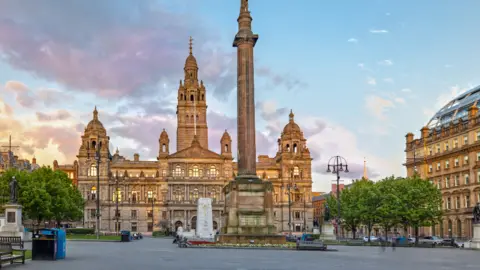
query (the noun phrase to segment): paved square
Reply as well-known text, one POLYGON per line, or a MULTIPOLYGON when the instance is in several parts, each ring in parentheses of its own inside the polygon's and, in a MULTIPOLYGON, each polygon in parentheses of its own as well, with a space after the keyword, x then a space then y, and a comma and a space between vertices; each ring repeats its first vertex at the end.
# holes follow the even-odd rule
POLYGON ((390 248, 383 252, 378 247, 348 247, 340 246, 338 252, 258 250, 182 249, 172 244, 172 239, 160 239, 144 238, 146 239, 129 243, 103 243, 67 242, 67 259, 53 262, 45 261, 30 261, 25 265, 17 265, 5 267, 5 269, 66 270, 100 269, 105 270, 136 269, 176 269, 180 270, 191 269, 216 270, 223 269, 245 270, 274 269, 328 269, 357 270, 414 270, 419 269, 424 270, 471 269, 480 270, 480 252, 467 250, 438 248, 434 249, 398 248, 393 252, 390 248))

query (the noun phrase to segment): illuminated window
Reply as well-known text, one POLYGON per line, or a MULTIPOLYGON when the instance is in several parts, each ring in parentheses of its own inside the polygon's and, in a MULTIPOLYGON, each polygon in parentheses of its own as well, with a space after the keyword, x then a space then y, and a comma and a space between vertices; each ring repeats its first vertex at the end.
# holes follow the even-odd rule
POLYGON ((216 177, 217 173, 216 167, 215 166, 211 166, 209 172, 209 176, 212 177, 216 177))
POLYGON ((295 166, 293 171, 293 175, 295 176, 299 176, 300 173, 299 168, 298 166, 295 166))
POLYGON ((112 197, 113 202, 116 202, 118 197, 118 202, 121 202, 122 200, 122 193, 120 188, 118 188, 114 191, 113 195, 113 199, 112 197))
POLYGON ((177 165, 174 170, 173 172, 173 176, 174 176, 178 177, 182 175, 182 170, 180 166, 178 165, 177 165))
POLYGON ((196 201, 197 200, 199 196, 199 192, 197 188, 195 188, 191 193, 191 199, 192 201, 196 201))
POLYGON ((199 168, 196 166, 194 166, 193 169, 193 175, 191 176, 195 177, 199 177, 199 168))
POLYGON ((91 164, 89 172, 89 176, 97 176, 97 168, 95 164, 91 164))
POLYGON ((152 202, 153 198, 154 198, 153 191, 148 191, 147 194, 148 202, 152 202))

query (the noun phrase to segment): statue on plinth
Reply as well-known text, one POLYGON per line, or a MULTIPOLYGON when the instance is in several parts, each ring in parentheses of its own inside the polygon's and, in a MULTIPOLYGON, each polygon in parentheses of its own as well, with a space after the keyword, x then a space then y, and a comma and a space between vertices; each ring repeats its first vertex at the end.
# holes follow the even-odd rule
POLYGON ((18 183, 14 175, 12 178, 12 180, 9 185, 10 185, 10 203, 15 204, 17 203, 18 199, 18 183))
POLYGON ((329 222, 331 218, 330 215, 330 211, 328 205, 325 205, 324 214, 324 220, 325 222, 329 222))
POLYGON ((479 201, 475 207, 474 206, 473 213, 473 223, 476 224, 480 224, 480 203, 479 201))

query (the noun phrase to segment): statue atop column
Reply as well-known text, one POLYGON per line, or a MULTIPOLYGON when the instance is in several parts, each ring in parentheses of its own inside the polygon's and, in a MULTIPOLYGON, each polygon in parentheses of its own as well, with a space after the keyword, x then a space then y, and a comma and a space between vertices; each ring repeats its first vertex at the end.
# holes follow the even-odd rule
POLYGON ((18 183, 14 175, 12 178, 12 180, 9 185, 10 185, 10 203, 16 204, 18 200, 18 183))
POLYGON ((478 202, 474 208, 473 211, 473 223, 476 224, 480 224, 480 202, 478 202))

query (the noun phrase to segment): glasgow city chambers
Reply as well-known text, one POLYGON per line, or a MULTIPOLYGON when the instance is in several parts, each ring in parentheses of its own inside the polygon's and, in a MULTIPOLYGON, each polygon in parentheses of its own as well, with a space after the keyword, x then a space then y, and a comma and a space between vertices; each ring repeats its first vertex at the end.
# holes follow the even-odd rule
MULTIPOLYGON (((95 107, 93 118, 86 126, 76 160, 70 165, 60 165, 54 160, 53 169, 65 171, 76 185, 86 201, 82 226, 95 229, 96 223, 96 200, 98 195, 100 200, 100 232, 117 232, 124 229, 136 232, 149 232, 165 229, 175 230, 179 225, 186 229, 195 229, 196 221, 197 199, 204 197, 213 198, 213 223, 216 230, 221 228, 225 200, 222 188, 236 176, 237 165, 232 156, 232 139, 226 130, 219 141, 221 152, 217 153, 209 150, 208 137, 206 88, 202 81, 198 79, 198 66, 190 44, 190 51, 185 63, 184 76, 178 87, 177 104, 176 152, 170 152, 169 134, 165 129, 159 134, 158 147, 158 156, 156 161, 144 161, 135 153, 132 160, 122 156, 118 150, 112 155, 109 148, 110 136, 100 120, 101 116, 95 107)), ((292 232, 312 231, 313 224, 311 156, 302 131, 294 119, 294 114, 290 112, 288 120, 278 140, 277 152, 274 157, 259 154, 257 162, 257 175, 261 178, 272 182, 274 186, 274 220, 278 232, 292 232)))

